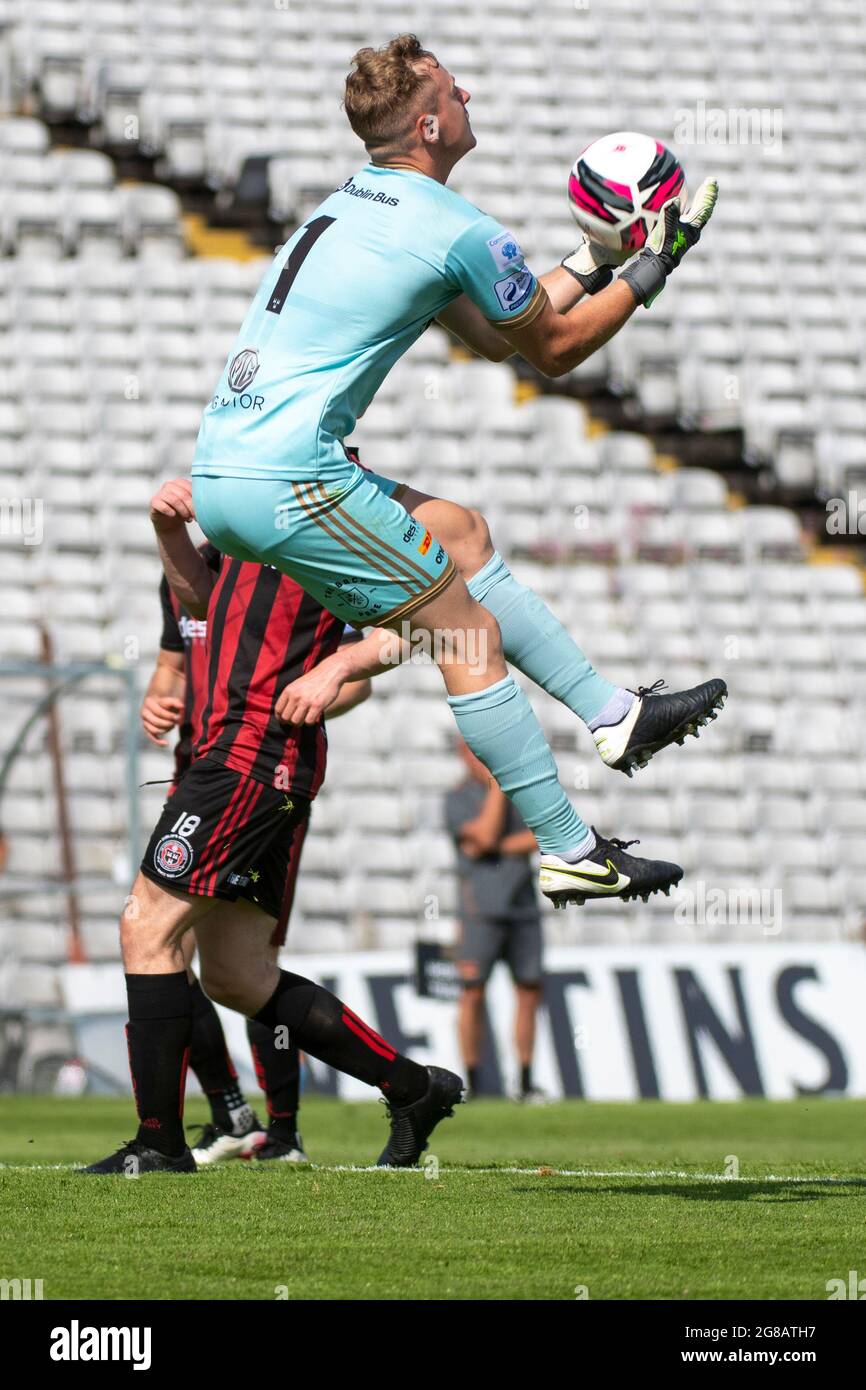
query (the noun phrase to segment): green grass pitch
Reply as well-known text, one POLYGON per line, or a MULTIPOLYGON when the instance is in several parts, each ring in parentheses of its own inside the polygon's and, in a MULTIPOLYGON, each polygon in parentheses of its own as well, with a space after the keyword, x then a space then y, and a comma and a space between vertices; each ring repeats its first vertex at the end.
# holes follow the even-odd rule
MULTIPOLYGON (((585 1287, 589 1299, 827 1299, 826 1281, 866 1269, 866 1164, 864 1160, 865 1102, 845 1100, 629 1105, 569 1102, 534 1109, 492 1100, 464 1106, 432 1136, 436 1165, 414 1172, 339 1171, 341 1166, 374 1162, 386 1134, 382 1107, 312 1098, 303 1105, 303 1134, 314 1168, 234 1162, 190 1176, 82 1179, 69 1166, 102 1157, 133 1132, 131 1105, 123 1101, 0 1097, 0 1277, 42 1278, 45 1299, 575 1299, 585 1287)), ((200 1100, 188 1104, 189 1123, 206 1118, 200 1100)))

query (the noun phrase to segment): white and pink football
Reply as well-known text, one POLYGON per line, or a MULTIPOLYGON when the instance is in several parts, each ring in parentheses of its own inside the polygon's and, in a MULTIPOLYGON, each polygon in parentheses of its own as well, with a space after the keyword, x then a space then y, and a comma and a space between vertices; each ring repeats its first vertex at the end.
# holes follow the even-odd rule
POLYGON ((650 136, 634 132, 617 132, 594 141, 579 155, 568 177, 568 199, 573 216, 590 241, 623 254, 624 259, 643 247, 658 218, 662 206, 672 198, 678 198, 681 208, 685 207, 687 195, 684 172, 675 155, 663 144, 650 136))

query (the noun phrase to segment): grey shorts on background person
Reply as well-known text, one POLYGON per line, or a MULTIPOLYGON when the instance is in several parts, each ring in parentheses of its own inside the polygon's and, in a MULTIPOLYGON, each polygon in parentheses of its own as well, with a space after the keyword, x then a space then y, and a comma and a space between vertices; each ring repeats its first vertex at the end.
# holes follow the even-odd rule
POLYGON ((463 920, 456 956, 461 969, 461 982, 466 988, 478 984, 486 984, 496 963, 501 960, 507 964, 516 985, 533 986, 541 983, 543 973, 542 958, 542 931, 540 918, 537 914, 520 918, 473 915, 468 914, 463 920), (470 974, 468 966, 475 967, 470 974))

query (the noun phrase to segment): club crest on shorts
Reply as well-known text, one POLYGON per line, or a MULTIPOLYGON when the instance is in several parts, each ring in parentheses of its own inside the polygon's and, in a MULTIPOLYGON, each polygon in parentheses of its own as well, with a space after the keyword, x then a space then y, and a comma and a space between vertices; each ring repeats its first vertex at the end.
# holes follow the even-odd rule
POLYGON ((325 599, 339 597, 354 608, 361 609, 368 609, 371 602, 370 596, 358 587, 358 580, 353 577, 339 576, 325 589, 325 599))
POLYGON ((176 834, 168 834, 161 838, 155 848, 153 858, 155 869, 164 876, 171 878, 178 877, 185 873, 193 859, 193 849, 185 838, 176 834))

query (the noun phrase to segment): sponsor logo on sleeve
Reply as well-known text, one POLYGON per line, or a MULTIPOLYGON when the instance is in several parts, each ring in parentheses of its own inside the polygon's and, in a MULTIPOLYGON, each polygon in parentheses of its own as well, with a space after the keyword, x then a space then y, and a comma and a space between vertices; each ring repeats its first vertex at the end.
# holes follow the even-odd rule
POLYGON ((523 254, 517 238, 510 232, 505 231, 492 238, 487 240, 487 245, 497 270, 502 271, 510 270, 523 254))
POLYGON ((527 269, 523 269, 514 273, 506 278, 495 282, 494 289, 498 300, 503 310, 508 313, 514 313, 521 309, 530 298, 535 289, 536 282, 532 272, 527 269))
POLYGON ((420 554, 426 555, 430 548, 432 541, 432 534, 429 529, 427 529, 423 538, 417 549, 420 554))

